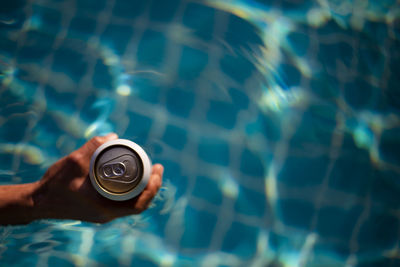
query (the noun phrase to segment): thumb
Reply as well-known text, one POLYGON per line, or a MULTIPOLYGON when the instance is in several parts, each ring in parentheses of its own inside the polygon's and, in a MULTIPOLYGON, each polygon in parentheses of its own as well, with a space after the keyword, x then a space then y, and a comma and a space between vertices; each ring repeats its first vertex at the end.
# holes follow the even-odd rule
POLYGON ((97 148, 103 144, 109 141, 114 140, 118 138, 118 135, 114 133, 111 133, 105 136, 96 136, 92 138, 76 151, 77 153, 81 155, 84 159, 89 161, 91 157, 97 148))

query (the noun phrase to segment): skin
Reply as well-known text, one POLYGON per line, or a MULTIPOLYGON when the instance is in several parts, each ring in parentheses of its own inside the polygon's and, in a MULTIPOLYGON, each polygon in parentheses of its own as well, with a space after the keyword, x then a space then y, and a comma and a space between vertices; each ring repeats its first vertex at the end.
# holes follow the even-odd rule
POLYGON ((102 137, 94 137, 77 150, 53 164, 39 181, 32 183, 17 185, 12 185, 0 186, 0 225, 15 224, 25 224, 40 219, 73 219, 98 223, 105 223, 119 217, 140 213, 147 209, 162 184, 163 166, 159 164, 153 165, 150 179, 146 187, 142 193, 134 199, 118 202, 107 199, 100 195, 93 187, 90 181, 89 175, 89 169, 90 159, 97 147, 108 141, 119 138, 116 134, 110 134, 102 137))

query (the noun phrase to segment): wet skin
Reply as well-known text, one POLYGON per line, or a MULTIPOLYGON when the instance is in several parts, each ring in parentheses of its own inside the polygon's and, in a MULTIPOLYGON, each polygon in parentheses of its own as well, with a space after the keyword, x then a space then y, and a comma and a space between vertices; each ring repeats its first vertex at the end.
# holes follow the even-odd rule
POLYGON ((94 137, 77 150, 53 164, 39 181, 32 183, 17 185, 10 185, 0 186, 0 224, 4 225, 9 224, 25 224, 40 219, 73 219, 98 223, 106 223, 116 218, 134 214, 138 214, 147 209, 162 184, 163 166, 159 164, 153 165, 150 179, 146 187, 142 193, 133 199, 120 202, 113 201, 105 198, 98 193, 92 186, 88 175, 90 159, 96 149, 101 145, 108 141, 119 138, 116 134, 108 134, 110 135, 99 137, 94 137))

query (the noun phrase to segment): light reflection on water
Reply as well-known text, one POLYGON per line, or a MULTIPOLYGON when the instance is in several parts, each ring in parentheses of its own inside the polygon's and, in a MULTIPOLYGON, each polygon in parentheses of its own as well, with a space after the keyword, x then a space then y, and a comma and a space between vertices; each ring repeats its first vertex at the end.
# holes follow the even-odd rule
POLYGON ((364 263, 395 265, 399 254, 399 208, 398 204, 399 148, 398 82, 395 68, 400 56, 394 52, 399 42, 399 5, 394 1, 321 1, 298 3, 294 1, 210 1, 205 4, 172 1, 165 6, 118 1, 98 2, 98 8, 85 8, 86 0, 79 3, 40 1, 23 6, 26 17, 1 16, 1 44, 0 69, 2 110, 0 115, 1 133, 0 154, 3 160, 0 175, 7 183, 34 181, 56 159, 72 151, 92 136, 114 131, 143 145, 155 161, 166 165, 164 187, 150 210, 141 215, 120 219, 104 226, 75 222, 50 221, 36 222, 26 227, 3 228, 0 243, 0 255, 8 263, 18 257, 17 264, 53 265, 71 263, 79 267, 99 264, 181 266, 192 264, 207 266, 227 265, 232 266, 353 266, 364 263), (128 15, 123 11, 133 7, 138 10, 128 15), (50 16, 51 12, 61 15, 61 21, 50 16), (162 11, 172 6, 173 11, 162 11))

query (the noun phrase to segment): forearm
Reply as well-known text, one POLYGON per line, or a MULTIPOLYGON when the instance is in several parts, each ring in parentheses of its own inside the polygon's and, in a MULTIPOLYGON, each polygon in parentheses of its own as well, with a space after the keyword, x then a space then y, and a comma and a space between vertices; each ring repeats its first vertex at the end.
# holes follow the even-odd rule
POLYGON ((34 203, 33 198, 33 194, 36 190, 38 186, 38 183, 27 183, 29 184, 12 185, 8 185, 0 186, 0 225, 15 224, 24 224, 29 223, 36 219, 38 219, 38 215, 34 203))

